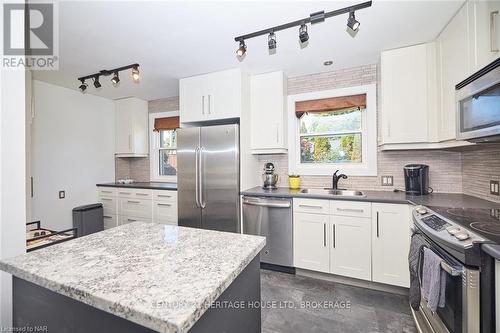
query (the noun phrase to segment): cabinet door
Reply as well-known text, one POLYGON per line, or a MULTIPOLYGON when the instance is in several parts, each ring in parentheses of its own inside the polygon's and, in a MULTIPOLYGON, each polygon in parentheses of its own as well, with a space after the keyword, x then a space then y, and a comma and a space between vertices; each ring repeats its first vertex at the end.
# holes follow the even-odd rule
POLYGON ((329 273, 329 242, 328 237, 329 215, 323 215, 304 213, 294 213, 294 226, 293 230, 294 248, 294 267, 329 273))
POLYGON ((428 70, 428 52, 426 44, 414 46, 383 52, 381 56, 381 86, 382 108, 381 112, 382 118, 382 135, 383 143, 416 143, 428 141, 428 102, 427 98, 428 88, 427 74, 428 70))
POLYGON ((177 204, 172 202, 162 202, 154 201, 153 204, 153 221, 156 223, 178 225, 177 210, 177 204))
POLYGON ((330 216, 331 226, 330 230, 332 239, 330 243, 331 254, 330 255, 330 269, 331 273, 354 278, 366 280, 371 280, 371 219, 367 218, 340 216, 330 216))
POLYGON ((208 113, 208 109, 207 91, 208 83, 206 74, 205 75, 181 79, 180 82, 180 118, 181 122, 193 122, 206 120, 208 113))
POLYGON ((206 97, 207 107, 205 114, 208 120, 217 119, 237 118, 241 116, 242 90, 242 72, 238 69, 234 69, 210 74, 207 75, 208 79, 208 92, 206 97))
POLYGON ((500 1, 471 1, 469 5, 469 21, 473 21, 470 24, 472 25, 474 34, 470 41, 474 44, 469 44, 473 52, 474 59, 473 64, 474 66, 473 71, 477 71, 496 59, 500 56, 499 47, 500 49, 500 1))
POLYGON ((118 222, 117 217, 116 215, 103 215, 103 219, 104 227, 105 230, 108 229, 118 226, 118 222))
POLYGON ((132 133, 132 129, 133 111, 130 107, 126 99, 115 101, 115 133, 116 147, 115 152, 118 154, 127 154, 132 153, 132 139, 133 141, 132 133))
POLYGON ((285 135, 286 126, 284 97, 285 91, 284 76, 282 71, 269 73, 252 76, 250 82, 251 96, 250 100, 251 108, 251 146, 252 150, 262 150, 279 149, 286 150, 285 135))
POLYGON ((456 139, 456 118, 455 85, 463 80, 468 76, 470 66, 468 40, 468 11, 467 6, 463 6, 454 18, 448 24, 438 38, 437 43, 439 57, 438 63, 440 78, 440 92, 441 97, 440 116, 438 130, 440 141, 456 139))
POLYGON ((409 205, 391 204, 384 204, 372 203, 372 273, 373 281, 388 284, 405 287, 409 287, 409 279, 408 257, 410 242, 410 223, 411 219, 409 205))

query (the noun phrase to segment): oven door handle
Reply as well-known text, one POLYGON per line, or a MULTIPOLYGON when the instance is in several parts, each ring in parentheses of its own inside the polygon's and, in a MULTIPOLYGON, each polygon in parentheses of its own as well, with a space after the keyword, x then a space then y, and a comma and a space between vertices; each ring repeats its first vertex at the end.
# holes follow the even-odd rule
POLYGON ((442 258, 441 264, 441 268, 447 273, 452 276, 458 276, 462 275, 463 271, 463 269, 458 269, 454 267, 453 267, 449 264, 443 259, 442 258))

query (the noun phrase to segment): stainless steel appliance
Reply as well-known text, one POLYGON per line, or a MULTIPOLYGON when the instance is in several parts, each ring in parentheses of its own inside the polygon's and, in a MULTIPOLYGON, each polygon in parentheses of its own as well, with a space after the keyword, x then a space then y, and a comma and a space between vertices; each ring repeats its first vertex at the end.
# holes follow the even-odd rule
POLYGON ((424 207, 420 206, 413 209, 414 231, 414 237, 420 237, 424 244, 442 258, 441 267, 447 274, 446 281, 445 306, 432 313, 423 300, 418 311, 413 311, 414 317, 420 332, 443 333, 494 333, 494 293, 490 287, 494 279, 493 264, 481 250, 481 246, 486 243, 500 243, 500 224, 498 210, 482 209, 470 209, 439 207, 424 207))
POLYGON ((419 164, 410 164, 404 166, 405 190, 407 194, 414 195, 425 195, 429 193, 429 168, 427 165, 419 164))
POLYGON ((276 185, 278 181, 279 177, 278 174, 274 173, 275 169, 274 164, 269 162, 264 165, 263 174, 262 173, 263 187, 265 189, 277 189, 276 185))
POLYGON ((177 135, 178 193, 178 224, 182 226, 233 232, 240 232, 240 193, 239 126, 235 124, 186 128, 179 129, 177 135))
POLYGON ((280 198, 271 198, 249 197, 245 196, 243 199, 243 233, 247 234, 265 236, 266 238, 266 246, 261 252, 261 262, 276 265, 291 267, 293 266, 293 250, 292 227, 292 199, 280 198))
POLYGON ((456 97, 457 105, 456 109, 457 115, 457 139, 479 142, 500 141, 500 57, 498 59, 460 83, 456 85, 456 97))

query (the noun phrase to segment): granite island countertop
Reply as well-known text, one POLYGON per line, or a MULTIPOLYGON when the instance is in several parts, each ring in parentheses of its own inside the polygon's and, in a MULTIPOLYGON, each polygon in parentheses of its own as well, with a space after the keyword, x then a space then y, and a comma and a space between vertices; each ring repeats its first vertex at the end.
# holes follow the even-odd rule
POLYGON ((273 197, 283 197, 339 200, 377 202, 384 203, 406 204, 430 206, 438 206, 454 208, 500 208, 500 204, 468 195, 457 193, 434 193, 422 196, 412 196, 402 192, 385 191, 361 190, 365 195, 361 197, 341 196, 337 196, 318 194, 300 193, 301 189, 296 190, 285 187, 279 187, 274 190, 266 190, 259 186, 241 192, 242 195, 252 196, 273 197))
POLYGON ((212 302, 216 300, 258 254, 265 244, 264 237, 180 227, 176 226, 137 222, 110 229, 9 259, 0 260, 0 269, 22 279, 159 332, 187 332, 205 312, 212 302))
POLYGON ((102 183, 96 184, 96 186, 105 187, 128 188, 146 189, 159 190, 168 190, 177 191, 177 183, 167 182, 136 182, 128 184, 119 183, 115 182, 111 182, 109 183, 102 183))

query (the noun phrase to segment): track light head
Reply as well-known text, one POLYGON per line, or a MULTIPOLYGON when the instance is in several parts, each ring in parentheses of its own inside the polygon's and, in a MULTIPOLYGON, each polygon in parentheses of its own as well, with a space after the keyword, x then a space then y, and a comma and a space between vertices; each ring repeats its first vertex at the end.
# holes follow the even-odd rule
POLYGON ((83 93, 85 92, 88 86, 85 82, 85 80, 84 79, 80 79, 81 83, 80 87, 79 85, 79 90, 83 93))
POLYGON ((93 84, 96 89, 100 88, 101 86, 100 82, 99 81, 99 76, 95 76, 94 78, 94 82, 93 84))
POLYGON ((356 31, 357 31, 360 25, 360 22, 356 20, 354 11, 351 11, 349 14, 349 19, 348 17, 347 25, 351 30, 356 31))
POLYGON ((238 57, 243 57, 245 55, 247 47, 246 46, 244 40, 240 40, 239 44, 239 48, 237 49, 236 53, 238 57))
POLYGON ((306 43, 309 39, 308 31, 307 30, 307 26, 304 24, 302 24, 299 29, 299 39, 301 43, 306 43))
POLYGON ((269 34, 268 41, 268 46, 269 50, 275 50, 277 46, 276 36, 274 32, 272 32, 269 34))
POLYGON ((138 83, 140 79, 139 71, 138 66, 134 66, 132 69, 132 73, 131 75, 134 83, 138 83))
POLYGON ((111 82, 115 85, 116 85, 120 82, 119 75, 118 71, 116 71, 113 76, 111 80, 111 82))

